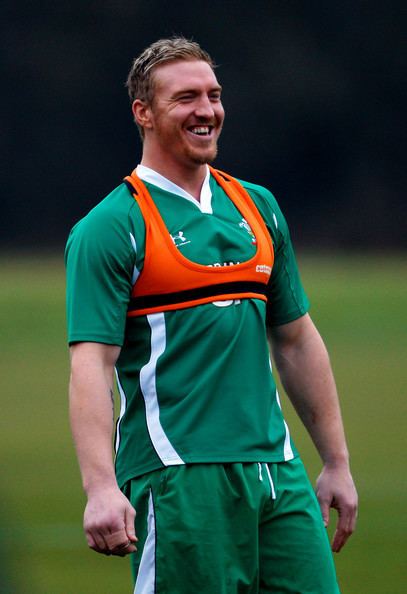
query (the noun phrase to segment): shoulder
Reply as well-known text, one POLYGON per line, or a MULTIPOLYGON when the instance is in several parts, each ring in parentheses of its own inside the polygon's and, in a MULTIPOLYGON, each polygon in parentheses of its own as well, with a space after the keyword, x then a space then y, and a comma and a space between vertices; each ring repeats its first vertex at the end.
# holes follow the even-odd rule
POLYGON ((272 193, 269 189, 261 185, 250 182, 246 180, 242 180, 238 178, 236 178, 239 182, 250 194, 255 196, 264 201, 269 202, 276 205, 277 203, 276 199, 272 193))
POLYGON ((76 233, 107 231, 108 229, 112 230, 116 228, 128 227, 132 212, 138 210, 138 206, 125 185, 121 184, 110 193, 84 216, 83 218, 78 221, 72 230, 76 233))
POLYGON ((129 238, 129 234, 137 234, 144 233, 144 223, 139 206, 130 193, 125 184, 121 184, 110 193, 75 224, 70 233, 68 244, 74 240, 83 240, 85 237, 87 241, 104 242, 119 240, 125 236, 126 243, 129 238))
POLYGON ((109 253, 112 257, 127 258, 134 258, 134 251, 135 237, 144 236, 144 222, 138 205, 125 185, 121 184, 96 205, 88 214, 78 221, 72 229, 68 238, 66 249, 66 258, 70 255, 85 255, 89 257, 92 253, 100 259, 104 255, 109 258, 109 253))

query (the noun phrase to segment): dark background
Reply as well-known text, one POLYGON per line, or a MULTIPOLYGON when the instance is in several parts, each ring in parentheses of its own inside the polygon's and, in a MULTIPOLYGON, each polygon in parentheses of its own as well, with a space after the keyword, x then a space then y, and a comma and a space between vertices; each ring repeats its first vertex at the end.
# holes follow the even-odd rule
POLYGON ((176 33, 195 38, 219 64, 217 75, 224 88, 224 101, 227 117, 216 165, 241 178, 266 185, 276 195, 288 219, 296 244, 305 247, 353 249, 399 249, 407 247, 405 194, 406 181, 406 3, 398 2, 329 1, 325 2, 240 0, 232 2, 72 0, 68 4, 44 0, 37 2, 16 2, 3 5, 1 32, 1 116, 2 210, 0 246, 4 249, 62 248, 72 225, 111 190, 140 160, 140 142, 132 120, 124 83, 133 58, 153 40, 176 33))

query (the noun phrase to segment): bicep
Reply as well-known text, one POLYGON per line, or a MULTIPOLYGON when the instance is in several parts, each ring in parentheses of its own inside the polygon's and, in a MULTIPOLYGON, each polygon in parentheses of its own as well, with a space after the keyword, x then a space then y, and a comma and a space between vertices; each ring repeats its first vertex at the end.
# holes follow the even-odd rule
POLYGON ((305 314, 292 322, 268 328, 268 334, 273 357, 280 371, 284 368, 295 366, 301 366, 308 365, 310 360, 316 360, 326 356, 326 350, 322 339, 309 314, 305 314))
POLYGON ((111 382, 115 364, 120 354, 121 349, 119 346, 93 342, 78 342, 70 346, 71 371, 72 373, 71 379, 75 376, 85 377, 91 381, 93 377, 100 375, 104 377, 106 381, 111 382))
POLYGON ((292 321, 287 323, 274 326, 268 326, 268 335, 273 349, 283 348, 286 346, 294 345, 305 338, 307 336, 313 334, 316 329, 309 314, 307 313, 292 321))

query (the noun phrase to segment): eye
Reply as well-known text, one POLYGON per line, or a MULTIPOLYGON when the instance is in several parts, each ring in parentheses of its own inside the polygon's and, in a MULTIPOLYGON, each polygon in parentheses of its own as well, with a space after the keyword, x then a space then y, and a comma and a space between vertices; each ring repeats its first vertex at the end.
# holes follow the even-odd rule
POLYGON ((183 103, 191 101, 193 99, 193 95, 189 94, 184 94, 186 95, 181 95, 178 99, 179 102, 183 102, 183 103))
POLYGON ((219 92, 214 92, 209 95, 210 100, 216 102, 221 100, 221 93, 219 92))

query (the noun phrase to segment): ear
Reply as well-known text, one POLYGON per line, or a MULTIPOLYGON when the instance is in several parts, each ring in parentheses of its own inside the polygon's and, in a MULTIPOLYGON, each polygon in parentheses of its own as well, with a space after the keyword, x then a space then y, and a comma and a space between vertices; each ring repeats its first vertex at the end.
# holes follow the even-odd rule
POLYGON ((132 112, 135 120, 137 124, 143 128, 152 128, 152 114, 150 106, 145 102, 141 101, 140 99, 136 99, 132 105, 132 112))

